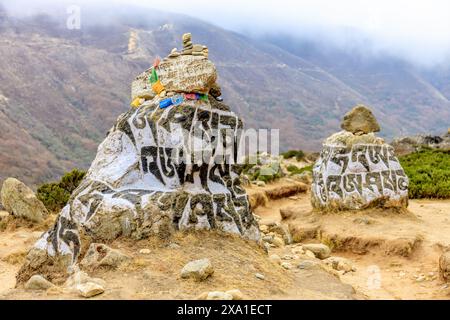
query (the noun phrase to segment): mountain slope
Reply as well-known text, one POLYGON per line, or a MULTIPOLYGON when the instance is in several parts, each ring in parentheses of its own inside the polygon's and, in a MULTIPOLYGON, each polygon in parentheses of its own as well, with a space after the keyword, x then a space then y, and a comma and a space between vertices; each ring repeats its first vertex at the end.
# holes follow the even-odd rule
POLYGON ((383 134, 387 137, 406 135, 413 133, 433 132, 439 134, 447 130, 450 125, 450 103, 448 94, 450 86, 450 71, 441 68, 425 71, 416 67, 405 61, 388 55, 364 53, 357 50, 351 52, 322 44, 285 37, 268 38, 266 40, 279 46, 297 56, 307 60, 325 70, 362 95, 374 109, 376 115, 381 121, 383 134))
POLYGON ((126 13, 102 12, 105 16, 115 18, 98 21, 96 12, 86 12, 81 30, 66 30, 64 21, 43 15, 20 19, 3 16, 0 22, 0 133, 0 180, 13 175, 33 185, 57 177, 64 171, 76 167, 87 168, 94 156, 98 145, 119 114, 129 109, 130 84, 133 78, 149 66, 156 55, 165 56, 174 47, 181 48, 181 35, 185 32, 192 32, 194 42, 208 45, 211 59, 217 66, 225 100, 244 120, 247 127, 280 129, 280 140, 282 149, 295 148, 318 150, 322 139, 339 129, 340 120, 345 112, 357 103, 366 103, 373 106, 384 131, 388 136, 444 127, 449 118, 447 102, 439 96, 439 91, 419 75, 407 69, 394 69, 392 75, 384 76, 375 64, 363 71, 353 70, 351 64, 300 54, 269 42, 257 41, 186 16, 129 8, 126 13), (422 117, 427 110, 432 110, 432 115, 422 117), (399 92, 409 99, 398 99, 399 92), (397 103, 389 103, 393 96, 397 103))

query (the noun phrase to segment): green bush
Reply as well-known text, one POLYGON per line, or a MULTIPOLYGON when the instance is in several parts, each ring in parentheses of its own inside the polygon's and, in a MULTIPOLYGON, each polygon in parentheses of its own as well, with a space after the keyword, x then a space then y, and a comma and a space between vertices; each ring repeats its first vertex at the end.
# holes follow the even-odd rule
POLYGON ((282 154, 283 158, 286 159, 294 158, 295 157, 297 161, 304 159, 305 155, 305 153, 301 150, 290 150, 282 154))
POLYGON ((409 197, 414 199, 425 198, 438 198, 442 199, 446 198, 450 198, 450 151, 434 150, 426 149, 399 158, 401 164, 410 180, 409 187, 409 197))
POLYGON ((85 171, 75 169, 65 174, 64 175, 59 182, 47 183, 40 186, 37 190, 37 197, 42 201, 46 208, 50 211, 59 211, 66 205, 69 200, 71 194, 77 187, 85 176, 85 171))
POLYGON ((289 165, 287 168, 287 169, 292 175, 296 174, 300 174, 307 171, 312 172, 313 166, 314 165, 310 165, 302 168, 298 168, 297 166, 293 165, 289 165))

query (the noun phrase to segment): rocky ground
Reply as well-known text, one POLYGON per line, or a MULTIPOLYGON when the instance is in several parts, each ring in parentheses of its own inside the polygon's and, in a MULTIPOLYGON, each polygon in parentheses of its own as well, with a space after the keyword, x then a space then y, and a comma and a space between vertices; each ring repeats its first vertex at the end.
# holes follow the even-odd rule
MULTIPOLYGON (((260 225, 271 225, 281 222, 288 227, 293 238, 303 244, 323 242, 332 249, 331 256, 344 258, 344 266, 336 268, 342 282, 353 286, 358 293, 369 299, 450 299, 450 287, 439 276, 439 258, 450 246, 450 200, 410 200, 408 212, 370 211, 321 214, 311 213, 310 193, 302 193, 286 198, 269 201, 266 205, 257 207, 255 211, 261 218, 260 225), (281 220, 280 209, 283 214, 287 219, 281 220), (350 268, 345 267, 346 263, 350 264, 350 268)), ((269 252, 283 258, 286 254, 295 257, 292 246, 272 247, 269 252)), ((252 186, 249 191, 250 195, 258 192, 259 187, 252 186)), ((298 265, 297 258, 288 262, 293 266, 298 265)), ((281 182, 265 187, 276 189, 281 182)), ((311 260, 323 263, 328 260, 311 260)))
MULTIPOLYGON (((260 299, 449 299, 450 288, 439 276, 439 257, 445 249, 450 248, 449 201, 412 200, 407 213, 381 212, 374 210, 365 212, 319 215, 311 212, 309 194, 302 183, 285 178, 263 186, 252 185, 247 187, 264 235, 264 241, 269 253, 262 247, 234 236, 210 232, 187 234, 180 233, 165 241, 153 239, 136 242, 124 239, 119 239, 108 245, 127 257, 124 261, 101 265, 85 264, 82 268, 90 278, 90 282, 100 284, 103 293, 96 295, 91 299, 192 299, 209 297, 260 299), (185 279, 182 271, 186 264, 199 259, 208 259, 210 264, 207 269, 193 272, 193 278, 189 275, 185 279)), ((15 288, 15 276, 28 250, 42 232, 48 228, 49 221, 33 224, 3 218, 3 230, 0 234, 0 295, 2 299, 84 299, 81 292, 62 282, 43 290, 15 288)))

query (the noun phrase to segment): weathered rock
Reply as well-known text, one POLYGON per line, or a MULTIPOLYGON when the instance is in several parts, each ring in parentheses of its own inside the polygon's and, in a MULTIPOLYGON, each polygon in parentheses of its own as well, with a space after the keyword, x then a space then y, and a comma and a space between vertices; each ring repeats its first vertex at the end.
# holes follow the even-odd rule
POLYGON ((331 253, 331 251, 329 247, 324 244, 303 244, 302 247, 304 250, 308 250, 314 253, 315 256, 320 259, 325 259, 329 257, 331 253))
POLYGON ((450 281, 450 251, 446 251, 448 252, 443 253, 440 258, 439 261, 439 270, 441 278, 446 281, 450 281))
MULTIPOLYGON (((166 239, 177 230, 208 230, 215 229, 225 232, 237 234, 247 239, 258 241, 260 237, 258 225, 252 214, 247 194, 240 184, 241 165, 235 164, 235 159, 220 161, 221 155, 216 147, 222 133, 219 128, 225 129, 234 135, 231 140, 239 147, 238 134, 244 123, 225 105, 208 95, 207 99, 195 100, 185 99, 178 105, 173 105, 164 109, 160 108, 161 97, 155 97, 121 115, 105 139, 100 145, 95 159, 83 180, 57 218, 55 227, 43 235, 34 248, 43 252, 48 256, 68 256, 73 265, 78 260, 82 245, 82 234, 88 234, 94 242, 113 240, 120 236, 136 239, 154 236, 166 239), (208 157, 208 151, 216 150, 211 156, 223 163, 216 163, 208 157), (187 140, 195 142, 195 146, 188 145, 187 140)), ((215 66, 204 57, 181 56, 159 64, 159 74, 169 96, 170 91, 202 92, 207 93, 215 83, 215 66)))
POLYGON ((277 236, 276 236, 273 238, 271 243, 276 247, 283 247, 285 243, 284 243, 283 239, 277 236))
POLYGON ((14 178, 9 178, 4 181, 1 191, 1 201, 5 209, 10 213, 17 217, 21 217, 34 222, 41 222, 47 217, 48 211, 42 203, 36 196, 32 190, 20 181, 14 178))
POLYGON ((281 265, 284 269, 288 270, 292 269, 292 265, 288 262, 282 262, 281 265))
POLYGON ((320 225, 319 225, 315 223, 306 223, 301 225, 295 224, 289 224, 289 230, 292 237, 293 242, 295 243, 299 243, 307 239, 315 239, 320 229, 320 225))
POLYGON ((255 276, 256 278, 260 280, 264 280, 265 278, 265 276, 264 275, 260 273, 256 273, 255 276))
POLYGON ((268 229, 268 231, 273 233, 277 235, 282 238, 283 243, 282 244, 278 241, 276 239, 277 243, 272 242, 274 245, 279 246, 286 244, 290 244, 292 243, 292 239, 288 226, 277 222, 275 223, 271 223, 267 225, 268 229))
POLYGON ((312 260, 302 260, 297 266, 298 269, 304 270, 321 269, 320 262, 312 260))
MULTIPOLYGON (((161 62, 157 70, 160 81, 164 88, 168 92, 189 93, 193 92, 207 94, 214 85, 217 79, 217 73, 214 64, 203 55, 197 56, 191 55, 192 49, 190 50, 184 50, 181 55, 177 56, 172 55, 170 59, 161 62)), ((132 99, 139 97, 144 97, 148 100, 153 99, 155 95, 150 84, 149 85, 148 78, 152 72, 150 68, 136 78, 132 85, 132 99)))
POLYGON ((244 300, 244 294, 238 289, 232 289, 234 290, 229 290, 224 293, 231 295, 233 300, 244 300))
POLYGON ((342 123, 341 128, 352 133, 357 134, 365 134, 380 131, 380 127, 376 119, 372 113, 370 109, 362 105, 359 105, 355 107, 345 115, 342 123))
POLYGON ((181 278, 192 278, 198 281, 200 281, 204 280, 210 276, 214 273, 214 269, 209 259, 205 258, 206 259, 203 259, 192 261, 185 265, 181 271, 181 278))
POLYGON ((325 258, 324 263, 327 265, 338 271, 351 272, 356 270, 356 269, 350 260, 340 257, 330 257, 326 259, 325 258))
POLYGON ((281 258, 278 255, 274 254, 270 256, 269 259, 271 261, 275 263, 280 265, 282 262, 281 258))
POLYGON ((408 178, 395 155, 392 147, 384 143, 382 139, 376 137, 373 133, 357 136, 349 132, 340 132, 325 140, 321 155, 313 167, 313 182, 311 186, 311 201, 314 208, 322 210, 358 210, 372 207, 395 208, 406 208, 408 203, 408 178))
POLYGON ((95 268, 102 267, 117 268, 123 263, 130 260, 131 258, 117 250, 113 249, 109 247, 104 244, 96 243, 92 243, 87 251, 85 256, 81 262, 81 265, 88 268, 95 268))
POLYGON ((304 248, 300 246, 296 246, 292 248, 291 251, 292 253, 297 255, 298 254, 303 254, 305 253, 303 249, 304 248))
POLYGON ((25 285, 25 289, 32 290, 46 290, 52 287, 54 287, 54 284, 53 284, 40 275, 34 275, 29 279, 25 285))
POLYGON ((97 278, 93 278, 91 277, 86 273, 82 271, 78 270, 76 270, 73 274, 69 276, 64 284, 64 288, 72 291, 76 291, 77 290, 77 286, 88 283, 94 283, 102 287, 106 287, 106 283, 103 279, 97 278))
POLYGON ((218 291, 214 291, 208 293, 206 300, 233 300, 233 295, 229 293, 225 292, 218 291))
POLYGON ((0 211, 0 221, 3 219, 5 219, 10 216, 10 213, 6 211, 0 211))
POLYGON ((85 298, 90 298, 97 295, 101 294, 105 291, 103 287, 95 283, 91 282, 87 282, 87 283, 77 285, 77 290, 80 295, 85 298))

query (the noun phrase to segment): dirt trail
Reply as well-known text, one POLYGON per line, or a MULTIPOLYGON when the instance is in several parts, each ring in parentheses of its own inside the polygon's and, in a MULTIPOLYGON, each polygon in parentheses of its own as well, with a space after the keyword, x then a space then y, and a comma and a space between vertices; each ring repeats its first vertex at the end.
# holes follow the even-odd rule
MULTIPOLYGON (((284 222, 299 227, 305 227, 313 224, 318 227, 320 239, 334 248, 332 255, 347 258, 354 262, 357 270, 340 276, 342 281, 352 285, 356 290, 370 299, 450 299, 450 286, 439 279, 438 266, 439 255, 450 246, 450 200, 411 200, 408 209, 409 213, 404 214, 380 211, 364 212, 351 212, 321 215, 312 213, 308 192, 291 197, 267 202, 264 206, 257 207, 255 211, 262 219, 261 223, 281 222, 280 209, 295 208, 298 217, 284 222)), ((317 242, 319 241, 305 238, 304 242, 317 242)), ((281 256, 287 250, 277 250, 281 256)))

